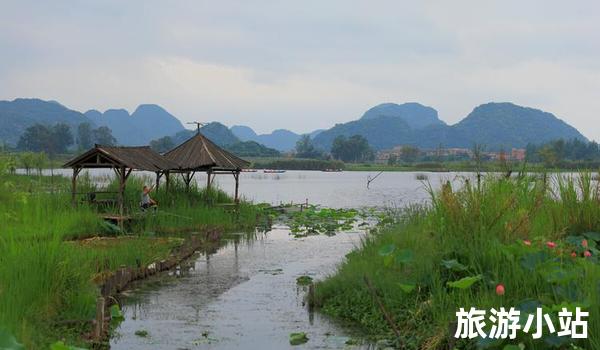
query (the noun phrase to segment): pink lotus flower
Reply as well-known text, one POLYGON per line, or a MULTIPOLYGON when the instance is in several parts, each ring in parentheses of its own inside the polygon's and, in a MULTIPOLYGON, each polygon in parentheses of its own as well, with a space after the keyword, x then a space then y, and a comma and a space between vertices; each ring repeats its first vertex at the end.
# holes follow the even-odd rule
POLYGON ((505 294, 505 288, 503 284, 500 283, 496 285, 495 291, 497 295, 501 296, 505 294))
POLYGON ((581 244, 583 244, 581 245, 585 248, 588 248, 588 241, 585 239, 583 239, 581 244))
POLYGON ((576 258, 578 256, 576 252, 574 250, 571 254, 571 257, 576 258))
POLYGON ((587 257, 591 257, 592 255, 592 253, 588 250, 587 249, 584 253, 584 256, 587 257))
POLYGON ((523 240, 523 244, 527 246, 531 246, 531 244, 532 244, 530 240, 523 240))
POLYGON ((546 242, 547 247, 552 249, 556 247, 556 243, 552 242, 553 241, 550 241, 546 242))

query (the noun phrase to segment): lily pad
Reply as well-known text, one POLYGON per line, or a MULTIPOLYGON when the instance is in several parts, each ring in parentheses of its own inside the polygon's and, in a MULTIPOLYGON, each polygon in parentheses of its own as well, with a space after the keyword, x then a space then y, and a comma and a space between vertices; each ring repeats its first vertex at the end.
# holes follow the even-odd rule
POLYGON ((465 277, 459 280, 450 282, 447 282, 447 285, 452 288, 463 289, 467 289, 469 288, 475 283, 482 279, 482 275, 479 275, 475 276, 471 276, 465 277))
POLYGON ((297 284, 300 285, 309 285, 311 284, 313 280, 312 277, 304 275, 297 278, 297 284))
POLYGON ((442 261, 441 265, 450 270, 455 271, 461 272, 467 270, 467 267, 455 259, 450 259, 452 260, 442 260, 442 261))
POLYGON ((114 304, 110 307, 110 311, 111 319, 117 321, 122 321, 124 320, 124 316, 118 304, 114 304))
POLYGON ((587 232, 582 234, 587 238, 591 240, 598 241, 600 241, 600 233, 596 232, 587 232))
POLYGON ((381 256, 386 256, 390 255, 394 252, 395 248, 395 245, 393 244, 389 244, 384 246, 379 249, 378 254, 381 256))
POLYGON ((6 331, 2 330, 0 330, 0 349, 5 350, 23 350, 25 349, 23 345, 17 342, 16 338, 11 334, 6 331))
POLYGON ((290 345, 296 346, 294 345, 300 345, 306 343, 309 339, 306 334, 307 333, 301 332, 297 332, 299 333, 291 333, 289 339, 290 345))
POLYGON ((62 341, 58 341, 50 345, 50 350, 86 350, 86 349, 73 346, 67 345, 62 341))
POLYGON ((405 264, 413 260, 413 252, 409 249, 401 249, 396 256, 395 261, 398 264, 405 264))
POLYGON ((408 284, 398 283, 398 285, 403 292, 409 294, 407 293, 411 293, 416 287, 416 285, 412 284, 408 284))

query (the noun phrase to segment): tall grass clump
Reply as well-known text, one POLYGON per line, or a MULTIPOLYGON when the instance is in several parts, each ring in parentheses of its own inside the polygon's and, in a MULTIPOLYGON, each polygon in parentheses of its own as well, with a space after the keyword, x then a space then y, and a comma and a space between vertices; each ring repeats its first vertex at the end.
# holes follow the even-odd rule
MULTIPOLYGON (((0 349, 5 333, 13 336, 28 349, 46 349, 57 340, 64 339, 69 343, 82 345, 82 335, 92 330, 89 321, 95 316, 95 302, 98 292, 95 282, 102 275, 122 265, 133 266, 139 262, 145 264, 165 258, 173 248, 181 244, 182 238, 147 233, 177 233, 187 231, 199 231, 208 227, 219 227, 225 230, 249 227, 256 222, 256 209, 249 204, 242 204, 231 213, 215 204, 232 202, 224 192, 214 189, 210 191, 201 190, 194 186, 188 191, 184 189, 181 181, 174 180, 168 193, 163 188, 152 194, 160 203, 159 210, 141 213, 139 203, 143 183, 153 183, 147 179, 132 176, 128 181, 125 196, 127 214, 136 217, 126 236, 115 238, 96 238, 85 240, 71 239, 100 235, 106 226, 99 217, 99 211, 110 211, 116 208, 99 209, 88 203, 85 197, 77 196, 77 207, 72 206, 69 179, 62 177, 12 175, 10 164, 0 155, 0 349)), ((100 190, 88 177, 82 176, 77 189, 84 193, 100 190)), ((116 184, 111 182, 108 192, 114 191, 116 184)))
POLYGON ((598 283, 600 276, 597 245, 600 240, 600 189, 589 173, 573 176, 536 177, 524 176, 510 178, 490 175, 478 183, 466 180, 460 188, 453 188, 450 183, 443 184, 438 191, 430 190, 430 205, 408 211, 398 222, 366 238, 361 248, 349 254, 337 273, 317 286, 313 302, 330 314, 357 323, 373 336, 392 338, 399 347, 432 349, 459 348, 502 348, 509 344, 535 349, 572 345, 587 348, 600 348, 600 305, 598 283), (458 309, 474 307, 485 310, 516 307, 524 315, 539 306, 552 315, 555 327, 559 327, 557 313, 563 306, 570 310, 578 306, 591 314, 588 320, 588 340, 575 340, 550 334, 546 327, 543 339, 533 340, 531 329, 528 335, 520 331, 517 340, 491 340, 486 339, 460 340, 454 338, 458 309), (393 323, 386 321, 385 314, 392 315, 393 323), (372 283, 371 290, 365 281, 372 283), (383 309, 376 301, 382 301, 383 309), (399 338, 393 328, 399 330, 399 338))

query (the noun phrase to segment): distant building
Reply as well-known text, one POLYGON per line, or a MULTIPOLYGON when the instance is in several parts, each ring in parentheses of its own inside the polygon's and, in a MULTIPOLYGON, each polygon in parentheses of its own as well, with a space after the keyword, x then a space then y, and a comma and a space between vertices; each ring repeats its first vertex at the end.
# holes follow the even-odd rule
POLYGON ((526 154, 526 150, 524 149, 517 149, 513 148, 511 154, 511 158, 514 160, 521 161, 525 160, 526 154))

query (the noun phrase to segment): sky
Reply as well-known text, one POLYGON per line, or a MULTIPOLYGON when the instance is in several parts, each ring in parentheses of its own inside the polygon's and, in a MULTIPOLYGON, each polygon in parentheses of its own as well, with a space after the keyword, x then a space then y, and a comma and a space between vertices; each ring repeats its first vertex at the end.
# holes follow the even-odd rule
POLYGON ((600 140, 600 74, 600 1, 513 0, 393 1, 312 0, 294 1, 160 1, 146 0, 62 1, 0 0, 0 100, 11 100, 18 97, 34 97, 58 101, 74 110, 125 108, 131 112, 141 103, 157 103, 183 121, 218 121, 227 125, 247 125, 261 133, 283 128, 303 133, 359 118, 368 108, 383 102, 418 102, 438 110, 440 118, 450 124, 458 122, 478 105, 488 102, 511 102, 548 111, 576 127, 588 138, 600 140))

